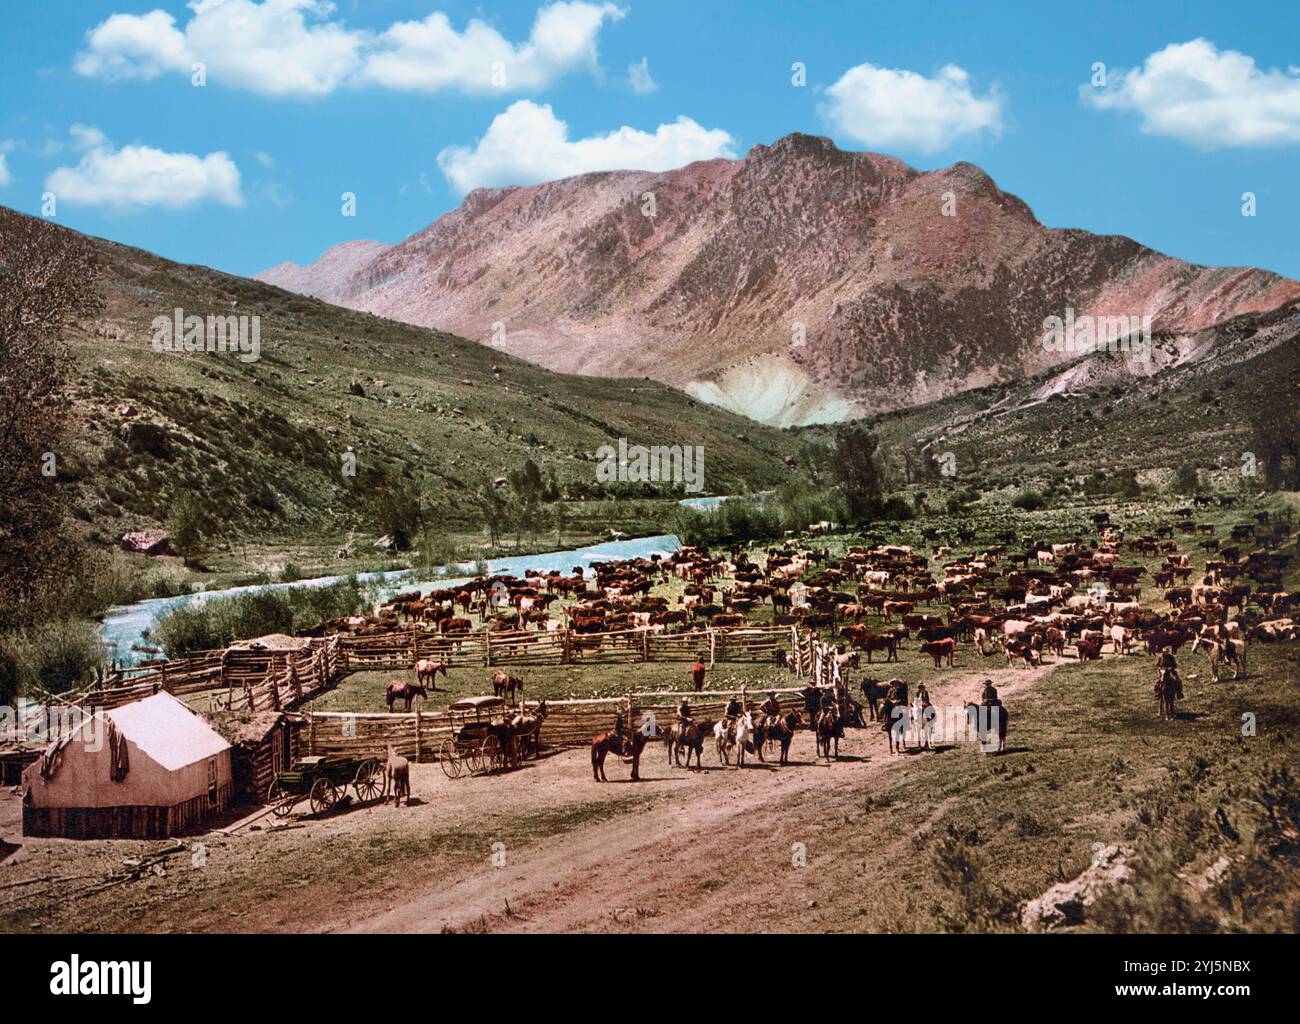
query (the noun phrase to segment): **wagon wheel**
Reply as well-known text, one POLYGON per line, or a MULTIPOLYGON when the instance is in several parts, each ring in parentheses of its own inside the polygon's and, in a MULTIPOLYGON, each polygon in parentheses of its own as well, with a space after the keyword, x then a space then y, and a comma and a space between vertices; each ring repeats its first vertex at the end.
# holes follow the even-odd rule
POLYGON ((458 778, 462 773, 463 768, 461 759, 457 751, 454 740, 448 739, 441 744, 438 755, 438 759, 444 773, 450 778, 458 778))
POLYGON ((489 735, 483 739, 479 752, 479 770, 491 771, 501 766, 504 757, 499 739, 494 735, 489 735))
POLYGON ((288 816, 297 801, 297 797, 288 791, 280 780, 276 779, 270 785, 268 790, 267 801, 275 815, 282 818, 288 816))
POLYGON ((360 801, 369 801, 377 799, 386 795, 387 785, 386 774, 377 760, 367 760, 362 762, 358 768, 354 781, 354 788, 360 801))
POLYGON ((470 774, 477 774, 484 770, 483 746, 481 742, 462 746, 464 766, 470 774))
POLYGON ((329 779, 321 777, 313 783, 310 793, 310 804, 313 814, 322 814, 330 810, 337 804, 339 797, 337 789, 329 779))

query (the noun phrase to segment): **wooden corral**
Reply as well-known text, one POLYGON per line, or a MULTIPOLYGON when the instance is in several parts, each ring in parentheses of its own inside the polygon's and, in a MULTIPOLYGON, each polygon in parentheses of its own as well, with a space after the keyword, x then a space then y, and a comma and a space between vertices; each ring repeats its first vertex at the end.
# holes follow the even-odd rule
MULTIPOLYGON (((447 710, 419 711, 404 713, 305 712, 304 750, 313 755, 371 756, 383 754, 388 744, 404 756, 421 761, 435 760, 441 743, 463 725, 467 715, 447 710)), ((656 692, 632 693, 620 698, 598 698, 546 701, 548 713, 540 732, 541 747, 567 747, 587 745, 597 733, 611 729, 619 715, 628 726, 640 727, 651 714, 660 730, 672 723, 682 697, 690 700, 693 715, 698 719, 720 718, 729 699, 742 693, 738 691, 656 692)), ((803 709, 804 701, 801 688, 782 688, 776 691, 783 712, 803 709)), ((768 691, 753 690, 745 692, 751 707, 763 699, 768 691)), ((538 702, 526 701, 520 707, 532 711, 538 702)))

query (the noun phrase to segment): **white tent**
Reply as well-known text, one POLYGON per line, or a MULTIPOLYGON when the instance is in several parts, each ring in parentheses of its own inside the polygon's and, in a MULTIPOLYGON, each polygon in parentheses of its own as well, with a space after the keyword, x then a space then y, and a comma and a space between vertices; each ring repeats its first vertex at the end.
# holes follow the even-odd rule
POLYGON ((50 746, 42 759, 25 771, 24 834, 81 838, 169 836, 185 831, 229 805, 231 793, 231 746, 199 716, 165 691, 147 698, 88 716, 66 737, 50 746))

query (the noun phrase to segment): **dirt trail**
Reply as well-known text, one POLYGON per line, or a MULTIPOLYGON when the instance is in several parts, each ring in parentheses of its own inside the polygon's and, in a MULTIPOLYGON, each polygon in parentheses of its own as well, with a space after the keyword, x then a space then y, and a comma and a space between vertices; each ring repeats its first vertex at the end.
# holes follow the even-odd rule
MULTIPOLYGON (((904 770, 913 757, 890 755, 879 730, 849 730, 839 763, 816 762, 811 733, 799 732, 791 749, 792 765, 782 768, 752 764, 744 770, 720 768, 713 750, 707 748, 703 773, 669 768, 662 745, 648 747, 636 795, 645 797, 644 807, 607 821, 583 826, 520 850, 506 849, 504 866, 493 867, 485 855, 481 867, 413 893, 397 907, 329 923, 330 929, 372 932, 424 932, 452 928, 545 932, 628 930, 673 931, 724 930, 729 917, 750 930, 763 927, 763 910, 800 900, 799 883, 775 868, 789 866, 792 842, 799 841, 800 805, 836 786, 861 781, 865 774, 904 770), (739 903, 733 886, 724 900, 710 900, 707 893, 739 875, 747 880, 739 903)), ((1055 668, 955 674, 929 686, 936 706, 974 698, 983 679, 993 677, 1004 699, 1033 684, 1055 668)), ((572 750, 545 761, 546 785, 558 799, 593 789, 587 750, 572 750)), ((611 788, 626 789, 628 769, 614 762, 608 769, 611 788)), ((956 756, 977 756, 973 748, 957 752, 956 756)), ((510 782, 499 778, 494 785, 509 788, 510 782)))

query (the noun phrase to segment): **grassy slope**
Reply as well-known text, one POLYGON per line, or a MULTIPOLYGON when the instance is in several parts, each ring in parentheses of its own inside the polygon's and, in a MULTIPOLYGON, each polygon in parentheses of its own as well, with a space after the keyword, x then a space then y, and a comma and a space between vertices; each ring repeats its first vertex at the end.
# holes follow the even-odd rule
POLYGON ((171 502, 184 490, 197 492, 228 535, 244 541, 343 532, 354 523, 377 473, 425 481, 456 510, 461 489, 516 467, 528 456, 563 479, 595 482, 594 449, 626 436, 631 444, 699 444, 705 447, 705 490, 721 494, 769 486, 786 475, 780 457, 791 449, 782 433, 692 400, 681 392, 650 381, 608 380, 554 374, 460 338, 341 309, 202 267, 178 265, 142 251, 101 240, 105 308, 98 321, 70 339, 79 364, 75 392, 83 424, 73 448, 59 462, 75 506, 98 540, 112 540, 123 529, 164 522, 171 502), (159 355, 150 350, 150 322, 178 306, 196 315, 260 315, 262 360, 248 365, 229 355, 159 355), (120 402, 136 406, 135 422, 159 423, 167 433, 163 444, 131 445, 125 437, 128 420, 115 413, 120 402), (341 475, 342 455, 350 445, 358 457, 355 480, 341 475), (365 390, 364 398, 347 394, 354 381, 365 390))
MULTIPOLYGON (((1300 382, 1300 311, 1294 306, 1262 316, 1242 317, 1207 332, 1196 341, 1209 352, 1201 359, 1168 365, 1150 378, 1129 374, 1121 358, 1107 354, 1078 357, 1054 370, 1026 379, 979 388, 926 405, 868 418, 864 423, 879 433, 884 448, 934 443, 934 453, 950 451, 956 455, 956 486, 1017 485, 1054 476, 1068 478, 1132 467, 1142 474, 1190 463, 1209 469, 1221 467, 1220 484, 1230 483, 1244 452, 1254 449, 1249 422, 1250 411, 1288 391, 1294 401, 1300 382), (1039 394, 1055 386, 1062 393, 1042 401, 1039 394)), ((824 435, 826 428, 807 428, 810 436, 824 435)))

